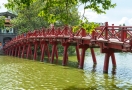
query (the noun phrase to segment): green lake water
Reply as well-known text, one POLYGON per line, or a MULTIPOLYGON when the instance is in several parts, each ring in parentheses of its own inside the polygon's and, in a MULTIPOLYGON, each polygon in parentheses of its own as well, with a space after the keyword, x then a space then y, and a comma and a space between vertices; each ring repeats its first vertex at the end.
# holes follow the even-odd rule
POLYGON ((112 69, 111 61, 110 60, 109 73, 107 74, 103 74, 103 72, 104 54, 100 54, 99 52, 96 52, 97 62, 97 64, 94 68, 90 53, 86 53, 85 61, 84 65, 84 69, 78 69, 76 65, 76 61, 74 57, 68 59, 72 59, 68 64, 68 66, 61 66, 61 64, 51 64, 46 62, 42 62, 25 59, 15 58, 17 57, 5 56, 0 56, 0 90, 132 90, 132 54, 130 53, 116 53, 117 66, 116 73, 114 75, 111 73, 112 69))

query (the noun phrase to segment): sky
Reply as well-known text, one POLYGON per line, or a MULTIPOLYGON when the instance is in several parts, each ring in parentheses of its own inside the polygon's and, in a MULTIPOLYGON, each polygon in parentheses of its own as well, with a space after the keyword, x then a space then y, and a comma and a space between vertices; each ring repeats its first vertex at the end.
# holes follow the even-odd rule
MULTIPOLYGON (((101 23, 108 22, 110 26, 111 24, 118 25, 126 23, 124 24, 128 26, 129 26, 131 25, 132 27, 132 7, 131 3, 132 5, 132 0, 112 0, 112 3, 116 3, 118 5, 114 8, 112 8, 106 11, 106 14, 103 14, 99 15, 96 13, 90 10, 86 10, 85 12, 85 16, 87 17, 90 22, 94 22, 101 23)), ((0 4, 1 8, 0 7, 0 12, 4 12, 8 10, 4 8, 3 4, 8 2, 6 1, 8 0, 0 0, 0 4)), ((84 11, 82 6, 79 7, 80 14, 84 13, 82 12, 84 11)))

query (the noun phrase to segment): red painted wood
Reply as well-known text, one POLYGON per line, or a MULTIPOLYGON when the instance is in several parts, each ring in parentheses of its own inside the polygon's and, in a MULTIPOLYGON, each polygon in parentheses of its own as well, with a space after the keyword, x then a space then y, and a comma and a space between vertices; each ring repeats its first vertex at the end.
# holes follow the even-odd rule
POLYGON ((63 54, 63 58, 62 65, 65 66, 67 65, 68 61, 68 48, 70 44, 69 43, 65 43, 64 45, 63 43, 64 50, 63 54))
POLYGON ((79 50, 79 46, 77 44, 76 49, 76 51, 78 63, 79 65, 80 59, 80 55, 79 50))
POLYGON ((37 53, 38 43, 37 42, 33 43, 35 44, 34 47, 34 53, 33 60, 36 60, 37 58, 37 53))
POLYGON ((56 53, 55 51, 56 57, 56 63, 58 63, 58 50, 56 45, 56 51, 55 49, 56 53))
POLYGON ((80 69, 83 69, 84 63, 85 51, 87 50, 84 48, 82 48, 80 61, 79 66, 80 69))
POLYGON ((113 67, 116 67, 116 63, 115 54, 113 53, 112 52, 111 56, 113 67))
POLYGON ((28 59, 29 58, 30 50, 31 46, 29 42, 28 44, 26 57, 28 59))
POLYGON ((108 37, 108 22, 105 22, 105 38, 107 41, 108 37))
POLYGON ((43 62, 44 58, 45 46, 47 45, 45 44, 42 45, 41 56, 41 60, 39 61, 43 62))
POLYGON ((18 49, 18 55, 16 56, 20 57, 21 53, 20 54, 21 50, 21 46, 19 44, 18 49))
POLYGON ((110 53, 106 53, 105 56, 104 64, 103 71, 104 73, 108 73, 109 61, 110 53))
POLYGON ((15 57, 17 57, 18 47, 16 45, 15 52, 15 57))
POLYGON ((25 48, 26 50, 26 45, 23 45, 22 53, 21 58, 24 58, 25 48))
POLYGON ((49 63, 51 61, 50 57, 50 53, 49 48, 47 43, 46 45, 47 52, 49 63))
POLYGON ((3 51, 4 49, 5 54, 12 56, 16 56, 24 58, 24 52, 26 55, 26 58, 32 57, 31 43, 34 43, 34 52, 33 59, 36 59, 37 55, 37 49, 40 45, 41 55, 41 61, 43 61, 44 57, 44 53, 46 50, 48 57, 49 60, 52 64, 54 61, 54 55, 56 55, 56 63, 58 60, 58 55, 57 44, 60 43, 63 45, 64 49, 63 65, 67 65, 68 57, 67 50, 70 44, 76 47, 77 57, 77 59, 79 63, 79 67, 82 68, 83 68, 84 60, 85 56, 85 52, 88 47, 91 47, 91 53, 93 58, 93 62, 96 63, 97 63, 95 55, 93 49, 95 47, 99 47, 101 51, 101 53, 106 53, 104 63, 104 72, 108 72, 109 57, 111 56, 112 60, 113 66, 116 66, 116 61, 114 53, 116 50, 128 52, 132 52, 132 48, 131 50, 132 45, 132 41, 131 36, 132 38, 132 31, 131 33, 132 27, 132 26, 114 26, 114 24, 113 23, 110 27, 108 24, 108 22, 105 22, 105 24, 106 25, 95 28, 95 30, 91 33, 86 33, 86 30, 82 28, 79 29, 76 33, 72 31, 71 27, 67 26, 69 25, 64 26, 64 28, 58 28, 58 29, 53 27, 48 29, 45 29, 30 31, 28 33, 19 35, 14 38, 4 46, 3 51), (51 54, 49 50, 49 44, 53 45, 52 46, 52 52, 51 54), (82 50, 81 55, 81 58, 79 54, 79 48, 83 49, 82 50), (37 44, 33 42, 38 42, 37 44))
POLYGON ((53 63, 54 61, 54 57, 57 44, 57 43, 54 42, 52 45, 52 49, 51 60, 50 62, 53 63))
POLYGON ((93 61, 94 64, 98 64, 97 63, 95 55, 94 50, 93 48, 90 48, 93 61))

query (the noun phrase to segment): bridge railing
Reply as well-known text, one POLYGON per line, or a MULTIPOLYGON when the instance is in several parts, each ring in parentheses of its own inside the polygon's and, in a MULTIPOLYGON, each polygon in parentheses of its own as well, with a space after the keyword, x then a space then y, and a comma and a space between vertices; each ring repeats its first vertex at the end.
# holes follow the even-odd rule
POLYGON ((119 42, 126 43, 130 42, 130 41, 132 37, 132 26, 114 26, 114 24, 111 25, 113 26, 108 26, 108 24, 107 22, 105 26, 103 26, 96 28, 95 33, 94 35, 97 36, 97 40, 103 40, 115 42, 119 42))
POLYGON ((83 28, 79 28, 81 29, 77 31, 79 32, 74 33, 73 31, 72 33, 72 28, 67 26, 65 26, 62 28, 54 28, 54 27, 49 29, 49 28, 47 29, 43 28, 39 30, 30 31, 25 34, 18 35, 5 45, 5 47, 7 47, 11 45, 15 42, 19 40, 25 39, 26 41, 29 38, 39 37, 40 38, 52 38, 50 39, 54 38, 59 39, 65 38, 70 39, 72 40, 74 37, 75 41, 77 39, 96 40, 94 41, 98 40, 107 41, 116 42, 125 43, 129 43, 132 38, 132 26, 114 26, 114 25, 113 23, 110 27, 108 24, 108 21, 107 23, 106 21, 105 26, 101 26, 96 28, 95 29, 92 33, 86 33, 86 32, 83 28))

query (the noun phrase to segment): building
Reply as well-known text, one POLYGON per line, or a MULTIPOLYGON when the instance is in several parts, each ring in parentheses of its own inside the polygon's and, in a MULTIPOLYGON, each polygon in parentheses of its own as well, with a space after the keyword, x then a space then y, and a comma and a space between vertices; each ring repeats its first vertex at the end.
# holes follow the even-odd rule
POLYGON ((12 26, 10 22, 10 20, 16 17, 17 16, 9 12, 2 12, 1 14, 0 12, 0 16, 5 16, 6 18, 5 17, 5 22, 4 29, 0 29, 0 47, 4 46, 6 42, 10 41, 12 38, 16 36, 16 29, 12 28, 12 26))

